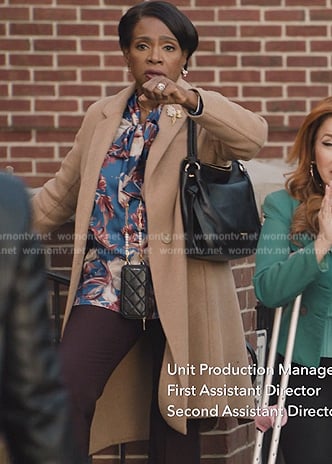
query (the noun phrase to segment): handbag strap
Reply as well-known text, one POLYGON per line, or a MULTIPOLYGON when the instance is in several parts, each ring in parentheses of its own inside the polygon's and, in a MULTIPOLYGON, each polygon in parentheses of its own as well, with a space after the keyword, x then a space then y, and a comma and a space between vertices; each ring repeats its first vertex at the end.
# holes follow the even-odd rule
MULTIPOLYGON (((127 202, 125 206, 125 225, 124 229, 125 247, 125 258, 126 264, 130 264, 130 258, 129 260, 130 255, 129 246, 129 202, 127 202)), ((142 202, 140 201, 139 207, 137 211, 138 217, 138 231, 139 257, 141 264, 143 261, 143 242, 142 231, 143 225, 142 220, 143 222, 142 216, 143 218, 142 209, 142 202)))
POLYGON ((190 162, 196 162, 197 160, 197 126, 194 120, 190 118, 188 118, 188 126, 187 147, 187 160, 190 162))

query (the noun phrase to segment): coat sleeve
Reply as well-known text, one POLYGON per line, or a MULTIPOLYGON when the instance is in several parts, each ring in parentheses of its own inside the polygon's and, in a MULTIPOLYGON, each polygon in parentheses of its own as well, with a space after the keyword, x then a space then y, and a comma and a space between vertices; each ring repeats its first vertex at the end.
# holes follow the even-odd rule
POLYGON ((103 118, 100 108, 102 101, 97 101, 89 107, 83 119, 82 124, 77 133, 72 147, 62 162, 59 170, 52 179, 48 181, 32 197, 33 223, 34 230, 42 233, 56 230, 74 215, 76 209, 79 192, 81 186, 82 173, 84 172, 85 162, 95 128, 98 122, 103 118))
POLYGON ((270 194, 266 198, 263 207, 265 220, 261 232, 256 254, 256 265, 254 279, 254 287, 257 298, 265 305, 272 308, 285 305, 291 301, 311 284, 322 277, 324 273, 324 267, 318 264, 314 250, 314 245, 312 241, 300 248, 294 246, 290 239, 290 228, 293 210, 290 198, 285 190, 270 194))
POLYGON ((216 145, 215 150, 217 153, 222 154, 224 159, 239 159, 248 160, 254 157, 264 145, 267 138, 268 128, 266 120, 258 114, 251 111, 223 96, 222 94, 197 88, 196 91, 200 94, 203 104, 203 110, 201 114, 197 116, 189 116, 195 118, 200 126, 213 136, 212 139, 216 145))
POLYGON ((32 201, 33 211, 33 225, 35 231, 42 232, 47 232, 55 230, 69 219, 74 214, 76 206, 76 202, 80 185, 80 158, 79 143, 81 131, 79 131, 75 139, 73 147, 69 152, 61 164, 60 170, 56 173, 55 177, 45 183, 43 187, 33 195, 32 201))

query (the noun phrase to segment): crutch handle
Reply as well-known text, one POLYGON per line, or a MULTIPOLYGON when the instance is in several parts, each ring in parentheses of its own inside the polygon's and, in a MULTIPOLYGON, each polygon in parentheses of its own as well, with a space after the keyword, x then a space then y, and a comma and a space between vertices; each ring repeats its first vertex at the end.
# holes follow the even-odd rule
MULTIPOLYGON (((302 295, 301 294, 296 297, 294 304, 289 328, 286 349, 284 360, 284 366, 287 368, 283 370, 280 385, 281 394, 278 399, 278 411, 281 411, 284 407, 286 399, 285 391, 288 385, 289 377, 289 371, 288 366, 291 364, 295 340, 302 295)), ((278 451, 279 441, 281 429, 282 415, 278 413, 273 428, 268 464, 274 464, 276 461, 278 451)))
MULTIPOLYGON (((275 363, 277 351, 277 345, 279 336, 282 312, 283 308, 278 306, 275 311, 271 340, 266 370, 266 374, 264 384, 264 389, 261 402, 261 408, 267 408, 269 404, 268 390, 268 386, 272 384, 273 376, 273 370, 275 363)), ((289 329, 284 364, 286 367, 291 364, 298 320, 302 295, 300 294, 295 298, 289 329)), ((268 460, 268 464, 275 464, 278 451, 279 441, 283 418, 283 414, 277 414, 273 426, 273 431, 268 460)), ((289 369, 284 369, 280 384, 281 395, 278 397, 277 411, 283 411, 285 404, 286 397, 284 392, 287 387, 289 378, 289 369)), ((260 464, 262 458, 261 454, 262 450, 264 434, 262 430, 257 429, 256 434, 255 446, 252 464, 260 464)))
MULTIPOLYGON (((264 382, 263 393, 260 406, 263 408, 267 407, 269 402, 269 398, 267 394, 267 386, 272 384, 272 375, 273 369, 275 362, 276 357, 277 345, 279 334, 281 321, 282 311, 282 307, 278 307, 275 311, 270 346, 266 368, 266 374, 264 382)), ((256 433, 255 447, 252 464, 261 464, 261 458, 262 448, 263 444, 264 432, 258 429, 257 428, 256 433)))

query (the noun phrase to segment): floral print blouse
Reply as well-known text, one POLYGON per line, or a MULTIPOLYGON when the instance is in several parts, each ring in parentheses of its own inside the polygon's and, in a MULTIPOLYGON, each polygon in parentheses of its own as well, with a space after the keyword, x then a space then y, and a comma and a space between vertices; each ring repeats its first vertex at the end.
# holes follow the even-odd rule
POLYGON ((129 254, 131 262, 139 262, 140 247, 147 252, 147 229, 145 205, 141 193, 144 180, 145 166, 150 147, 158 132, 158 124, 161 106, 150 112, 144 124, 139 123, 140 111, 135 93, 128 101, 127 107, 124 112, 122 121, 113 142, 106 155, 100 172, 88 234, 87 248, 80 281, 75 300, 74 305, 93 305, 119 312, 120 279, 121 269, 125 261, 125 229, 129 231, 129 254), (139 241, 139 232, 141 232, 141 247, 139 241), (126 209, 128 213, 127 226, 126 225, 126 209))

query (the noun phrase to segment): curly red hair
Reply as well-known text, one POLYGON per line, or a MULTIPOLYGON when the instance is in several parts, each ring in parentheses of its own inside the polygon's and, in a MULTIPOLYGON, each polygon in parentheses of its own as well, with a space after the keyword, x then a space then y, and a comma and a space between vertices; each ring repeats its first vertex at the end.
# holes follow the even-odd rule
POLYGON ((314 150, 317 132, 326 119, 332 116, 332 97, 328 97, 320 102, 306 117, 296 136, 294 143, 288 155, 288 161, 291 165, 297 162, 297 167, 293 172, 289 174, 286 183, 286 188, 291 196, 300 201, 300 204, 296 210, 293 219, 291 230, 292 235, 295 236, 300 233, 309 233, 315 235, 319 232, 318 215, 324 193, 324 186, 317 171, 315 164, 315 154, 314 150))

